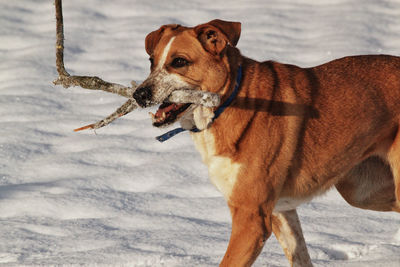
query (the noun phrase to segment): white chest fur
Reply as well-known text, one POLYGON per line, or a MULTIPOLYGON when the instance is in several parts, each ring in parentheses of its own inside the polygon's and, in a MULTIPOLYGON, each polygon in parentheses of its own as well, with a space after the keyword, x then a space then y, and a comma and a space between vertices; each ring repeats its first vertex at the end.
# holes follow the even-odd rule
POLYGON ((216 155, 215 144, 215 140, 213 135, 208 128, 199 133, 192 134, 193 139, 195 143, 197 149, 200 153, 202 157, 204 163, 208 166, 209 176, 211 181, 216 187, 223 195, 227 201, 228 201, 232 193, 233 188, 236 182, 239 172, 240 168, 240 164, 234 162, 229 158, 216 155))

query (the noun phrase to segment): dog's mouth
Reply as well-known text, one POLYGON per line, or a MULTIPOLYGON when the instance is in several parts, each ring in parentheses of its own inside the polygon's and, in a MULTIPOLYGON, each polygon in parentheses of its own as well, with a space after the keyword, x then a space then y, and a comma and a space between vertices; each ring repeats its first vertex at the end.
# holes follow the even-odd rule
POLYGON ((191 104, 177 104, 173 103, 163 102, 159 107, 155 114, 151 113, 150 114, 152 118, 153 126, 158 127, 166 126, 171 124, 181 117, 181 116, 187 109, 191 104))

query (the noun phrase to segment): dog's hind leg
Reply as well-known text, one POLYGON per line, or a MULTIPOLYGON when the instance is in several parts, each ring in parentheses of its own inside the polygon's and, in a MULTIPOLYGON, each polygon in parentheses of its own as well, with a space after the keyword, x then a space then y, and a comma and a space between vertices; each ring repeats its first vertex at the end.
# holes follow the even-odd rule
POLYGON ((311 260, 306 246, 301 227, 300 221, 297 214, 296 209, 287 211, 279 212, 274 212, 272 218, 272 230, 283 249, 292 267, 307 267, 312 266, 311 260))
POLYGON ((351 205, 359 208, 380 211, 390 211, 395 210, 396 206, 395 185, 391 167, 385 160, 376 156, 368 158, 348 172, 335 186, 338 191, 347 202, 351 205))
POLYGON ((390 147, 387 155, 387 159, 391 167, 394 179, 395 194, 396 200, 393 204, 392 210, 395 211, 400 212, 400 131, 398 128, 397 134, 394 140, 394 141, 390 147))

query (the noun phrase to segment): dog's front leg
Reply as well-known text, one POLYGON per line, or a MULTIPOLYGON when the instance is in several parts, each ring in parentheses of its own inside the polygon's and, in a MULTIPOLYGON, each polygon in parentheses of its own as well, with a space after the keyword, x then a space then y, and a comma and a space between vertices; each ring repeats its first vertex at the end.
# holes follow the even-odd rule
POLYGON ((265 226, 264 217, 263 213, 261 211, 261 207, 256 206, 252 207, 244 206, 246 207, 235 207, 229 204, 232 216, 232 231, 228 247, 220 266, 228 267, 239 266, 251 266, 261 251, 265 241, 270 235, 271 231, 268 232, 265 226))
POLYGON ((296 210, 292 210, 280 212, 274 212, 272 218, 272 230, 283 249, 292 267, 308 267, 312 266, 311 260, 306 246, 302 231, 301 226, 296 210))

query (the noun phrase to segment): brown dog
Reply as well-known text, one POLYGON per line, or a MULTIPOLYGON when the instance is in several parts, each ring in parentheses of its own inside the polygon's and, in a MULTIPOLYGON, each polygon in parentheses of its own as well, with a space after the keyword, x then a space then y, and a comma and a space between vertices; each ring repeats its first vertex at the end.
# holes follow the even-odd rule
POLYGON ((258 62, 242 56, 236 46, 240 35, 241 23, 215 20, 192 28, 166 24, 146 37, 146 49, 151 61, 151 74, 135 92, 134 97, 141 106, 147 106, 167 98, 176 89, 196 89, 220 94, 226 108, 217 110, 188 104, 163 103, 153 118, 153 124, 158 127, 170 124, 179 119, 184 128, 193 129, 192 136, 195 143, 209 169, 210 179, 225 197, 232 215, 232 230, 230 243, 220 266, 250 266, 259 254, 266 240, 273 231, 293 266, 312 266, 309 257, 296 211, 297 206, 335 186, 348 203, 356 207, 381 211, 400 211, 400 58, 391 56, 358 56, 342 58, 313 68, 304 68, 270 61, 258 62))

